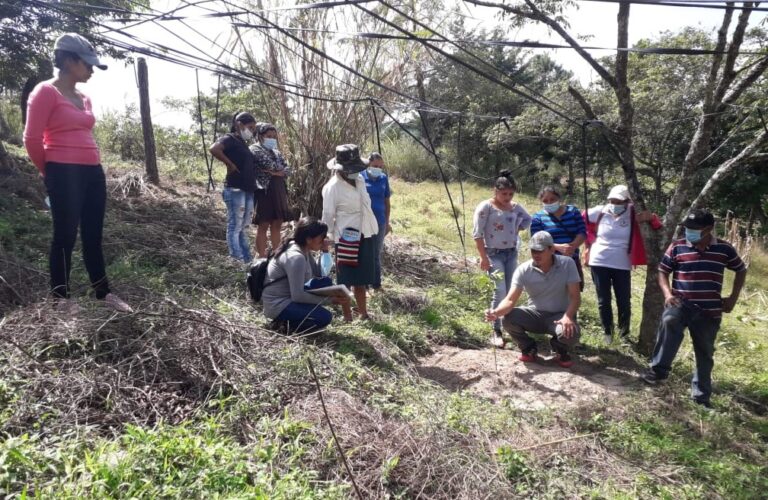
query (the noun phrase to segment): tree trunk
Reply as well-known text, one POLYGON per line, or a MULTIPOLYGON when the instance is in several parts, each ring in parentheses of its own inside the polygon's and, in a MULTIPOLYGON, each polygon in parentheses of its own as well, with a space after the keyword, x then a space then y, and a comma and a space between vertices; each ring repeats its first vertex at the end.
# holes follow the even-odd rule
POLYGON ((151 117, 148 84, 148 72, 145 58, 137 58, 138 70, 138 79, 140 99, 140 109, 142 128, 144 143, 145 169, 148 180, 155 185, 159 185, 160 183, 156 154, 155 141, 151 117))

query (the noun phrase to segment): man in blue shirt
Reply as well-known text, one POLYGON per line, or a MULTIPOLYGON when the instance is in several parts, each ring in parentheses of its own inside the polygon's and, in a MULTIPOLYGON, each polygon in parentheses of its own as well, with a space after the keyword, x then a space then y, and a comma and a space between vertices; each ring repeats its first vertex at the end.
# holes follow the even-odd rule
POLYGON ((369 155, 369 165, 367 169, 361 172, 361 174, 365 181, 367 191, 371 200, 371 206, 378 223, 379 229, 378 233, 375 238, 376 242, 375 277, 373 289, 377 291, 381 289, 381 274, 382 276, 381 256, 384 246, 384 237, 391 231, 390 218, 390 200, 391 192, 387 175, 383 172, 384 164, 383 158, 380 153, 374 152, 369 155))

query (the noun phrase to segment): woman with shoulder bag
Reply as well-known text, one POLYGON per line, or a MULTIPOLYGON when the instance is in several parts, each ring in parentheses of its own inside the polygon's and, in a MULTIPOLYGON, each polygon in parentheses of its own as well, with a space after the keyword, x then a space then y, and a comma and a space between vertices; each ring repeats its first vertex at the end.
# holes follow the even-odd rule
POLYGON ((370 319, 367 309, 366 291, 367 287, 375 284, 376 276, 375 269, 376 237, 380 229, 371 207, 371 201, 366 189, 365 181, 359 173, 367 168, 368 161, 361 159, 358 146, 351 144, 337 146, 335 157, 327 163, 327 167, 335 173, 322 189, 323 201, 323 220, 329 227, 329 236, 336 244, 336 253, 337 281, 353 288, 355 300, 360 318, 365 320, 370 319))
POLYGON ((587 249, 585 253, 585 265, 589 266, 597 294, 600 317, 604 332, 604 342, 610 344, 613 338, 613 321, 611 288, 616 296, 619 334, 622 339, 627 339, 630 332, 631 298, 631 272, 632 266, 647 264, 645 249, 639 223, 649 223, 652 229, 657 230, 663 227, 657 215, 646 211, 637 214, 626 185, 618 185, 612 188, 608 196, 608 204, 591 207, 585 215, 587 223, 587 249))
POLYGON ((269 263, 262 296, 265 316, 278 322, 286 323, 288 333, 309 333, 322 329, 331 323, 332 313, 321 305, 329 302, 343 306, 347 317, 350 300, 347 295, 330 298, 309 293, 306 288, 306 282, 321 276, 320 264, 311 254, 324 249, 328 226, 314 217, 304 217, 297 223, 293 236, 278 248, 274 257, 269 263))

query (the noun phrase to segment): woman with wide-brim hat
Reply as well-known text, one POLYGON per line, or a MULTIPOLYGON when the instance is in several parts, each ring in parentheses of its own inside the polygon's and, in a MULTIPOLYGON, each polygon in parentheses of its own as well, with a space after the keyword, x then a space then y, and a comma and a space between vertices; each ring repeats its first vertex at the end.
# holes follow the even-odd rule
POLYGON ((336 245, 337 283, 352 286, 359 315, 363 319, 369 319, 366 298, 366 287, 375 284, 375 259, 376 245, 375 238, 379 230, 377 221, 371 207, 371 201, 366 189, 365 182, 360 173, 367 168, 368 161, 362 159, 357 145, 347 144, 336 147, 335 157, 328 162, 327 167, 335 173, 322 189, 323 203, 323 220, 328 226, 329 237, 336 245))
POLYGON ((105 175, 101 164, 100 153, 92 132, 96 120, 93 113, 90 99, 76 88, 77 83, 86 83, 93 74, 94 66, 106 71, 107 67, 100 61, 94 48, 88 40, 76 33, 66 33, 57 39, 54 46, 54 64, 59 74, 53 79, 39 83, 30 94, 24 136, 24 144, 31 160, 39 170, 48 193, 53 221, 53 235, 49 258, 51 293, 56 300, 58 309, 68 314, 76 314, 79 309, 78 304, 70 299, 71 256, 79 228, 81 234, 83 259, 95 296, 107 306, 120 312, 132 312, 132 308, 111 291, 106 274, 102 245, 102 238, 107 196, 105 175))

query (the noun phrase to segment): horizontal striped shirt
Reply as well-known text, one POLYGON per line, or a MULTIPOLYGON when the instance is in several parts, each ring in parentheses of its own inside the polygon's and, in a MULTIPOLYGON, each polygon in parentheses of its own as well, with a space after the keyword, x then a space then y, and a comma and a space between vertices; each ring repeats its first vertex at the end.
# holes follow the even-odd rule
POLYGON ((666 274, 673 274, 672 285, 672 290, 675 295, 682 298, 691 304, 703 310, 706 315, 715 318, 722 317, 722 300, 721 296, 724 270, 729 269, 735 272, 741 272, 746 270, 746 266, 732 245, 723 240, 714 239, 705 250, 701 251, 684 239, 673 242, 667 250, 659 265, 659 271, 666 274))
MULTIPOLYGON (((550 233, 555 244, 566 244, 571 242, 580 234, 586 236, 586 228, 584 219, 578 209, 571 205, 566 205, 564 213, 558 218, 543 210, 536 212, 532 219, 530 230, 531 235, 541 231, 546 231, 550 233)), ((578 260, 578 248, 574 254, 574 258, 578 260)))

